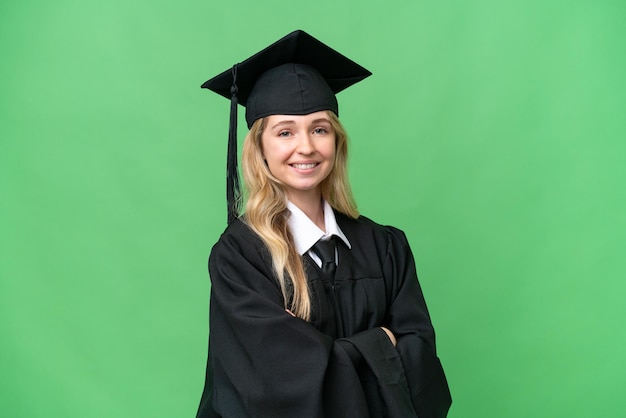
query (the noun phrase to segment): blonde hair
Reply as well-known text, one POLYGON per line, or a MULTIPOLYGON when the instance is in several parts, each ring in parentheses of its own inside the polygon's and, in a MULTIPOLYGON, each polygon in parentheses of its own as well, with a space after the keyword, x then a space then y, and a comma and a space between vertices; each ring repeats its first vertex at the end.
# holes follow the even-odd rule
MULTIPOLYGON (((311 316, 311 305, 307 279, 302 259, 295 247, 293 239, 289 231, 287 220, 289 215, 287 207, 287 196, 282 183, 271 174, 263 158, 262 139, 266 118, 261 118, 254 122, 244 142, 242 157, 242 165, 244 184, 247 197, 244 219, 254 232, 258 234, 268 248, 272 261, 274 271, 284 299, 284 306, 297 316, 308 321, 311 316)), ((330 174, 321 184, 322 197, 336 210, 354 219, 359 216, 351 191, 347 176, 348 140, 346 132, 335 114, 330 111, 326 111, 335 134, 335 161, 330 174)))

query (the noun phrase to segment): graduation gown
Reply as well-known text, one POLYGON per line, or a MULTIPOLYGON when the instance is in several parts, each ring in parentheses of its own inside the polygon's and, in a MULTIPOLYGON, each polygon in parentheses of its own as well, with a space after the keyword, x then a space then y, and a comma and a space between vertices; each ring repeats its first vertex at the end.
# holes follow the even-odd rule
POLYGON ((315 262, 307 255, 303 256, 312 299, 312 320, 306 322, 285 312, 283 297, 274 275, 268 250, 259 237, 241 220, 236 220, 229 225, 211 251, 209 269, 212 284, 210 300, 210 334, 206 381, 196 418, 230 417, 279 418, 302 417, 320 418, 351 417, 359 418, 398 417, 440 418, 447 415, 451 400, 447 382, 435 349, 435 335, 417 278, 413 257, 404 233, 393 227, 381 226, 362 216, 355 220, 335 212, 337 223, 352 245, 351 250, 337 239, 338 265, 334 283, 329 282, 315 262), (397 338, 397 347, 393 346, 381 326, 388 327, 397 338))

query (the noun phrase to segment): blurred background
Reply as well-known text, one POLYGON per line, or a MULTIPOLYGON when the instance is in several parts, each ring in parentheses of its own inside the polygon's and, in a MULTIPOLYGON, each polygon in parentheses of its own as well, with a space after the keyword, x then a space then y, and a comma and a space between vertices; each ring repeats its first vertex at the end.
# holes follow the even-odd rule
MULTIPOLYGON (((626 192, 626 53, 626 3, 620 1, 366 1, 288 2, 284 0, 217 2, 194 0, 27 1, 2 3, 0 12, 0 417, 90 418, 194 417, 203 385, 207 349, 209 280, 206 267, 209 251, 227 224, 224 180, 229 101, 200 88, 201 83, 295 29, 303 29, 371 70, 374 75, 338 96, 342 120, 351 135, 350 175, 360 211, 378 222, 399 227, 408 234, 438 337, 438 348, 454 398, 449 418, 557 417, 626 417, 626 336, 623 323, 626 316, 626 192)), ((240 139, 245 135, 245 124, 240 119, 240 139)))

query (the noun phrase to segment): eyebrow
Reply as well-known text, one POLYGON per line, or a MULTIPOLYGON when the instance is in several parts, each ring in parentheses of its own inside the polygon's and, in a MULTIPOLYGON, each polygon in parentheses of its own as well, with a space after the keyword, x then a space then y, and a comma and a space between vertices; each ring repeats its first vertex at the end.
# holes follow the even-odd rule
POLYGON ((330 124, 330 120, 326 118, 320 118, 313 121, 312 120, 312 124, 316 124, 324 122, 330 124))
POLYGON ((271 127, 271 129, 275 129, 277 127, 285 125, 294 124, 295 124, 295 121, 293 120, 283 120, 281 121, 280 121, 271 127))
MULTIPOLYGON (((278 127, 286 125, 291 125, 297 123, 293 120, 283 120, 278 122, 270 128, 272 129, 272 130, 278 127)), ((310 124, 313 125, 313 124, 326 123, 330 124, 330 120, 326 118, 319 118, 319 119, 312 120, 310 124)))

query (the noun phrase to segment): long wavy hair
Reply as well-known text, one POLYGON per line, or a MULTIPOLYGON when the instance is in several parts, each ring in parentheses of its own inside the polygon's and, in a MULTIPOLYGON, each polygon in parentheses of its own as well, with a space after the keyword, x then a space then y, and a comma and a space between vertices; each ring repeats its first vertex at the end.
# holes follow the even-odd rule
MULTIPOLYGON (((242 156, 242 166, 245 191, 247 196, 244 219, 254 232, 258 234, 269 250, 275 275, 283 295, 285 309, 289 309, 294 315, 308 321, 311 317, 311 303, 308 285, 302 258, 296 249, 293 238, 289 231, 287 220, 290 212, 287 208, 287 196, 283 183, 271 174, 263 158, 262 137, 267 118, 262 118, 255 121, 245 139, 242 156)), ((320 183, 322 196, 334 209, 354 219, 359 216, 349 183, 347 174, 348 140, 346 132, 336 115, 331 111, 326 111, 335 135, 335 160, 330 175, 320 183)))

